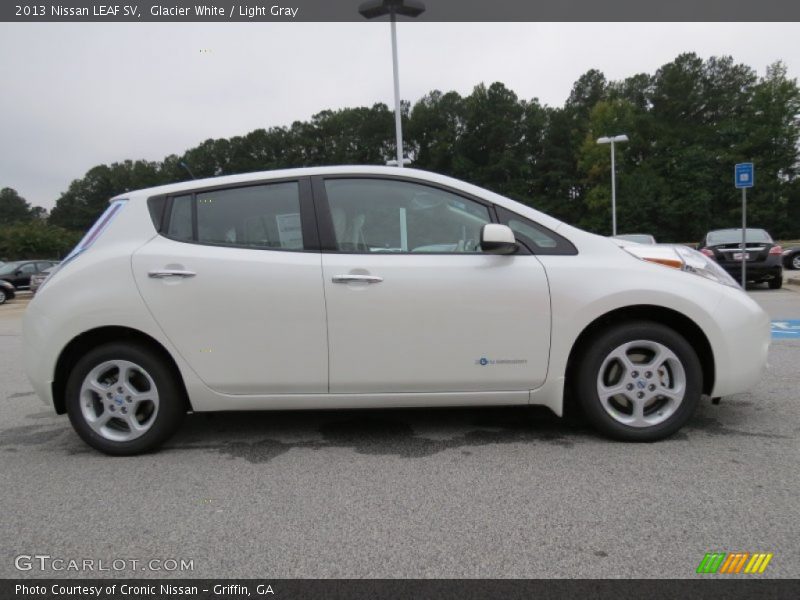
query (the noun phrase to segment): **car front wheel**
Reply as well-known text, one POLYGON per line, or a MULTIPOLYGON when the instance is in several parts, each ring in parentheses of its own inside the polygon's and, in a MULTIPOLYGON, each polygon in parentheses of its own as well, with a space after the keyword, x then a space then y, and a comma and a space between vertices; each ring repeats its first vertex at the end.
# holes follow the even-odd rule
POLYGON ((591 341, 579 363, 574 384, 582 407, 587 417, 597 430, 610 437, 625 441, 651 442, 670 436, 682 427, 690 418, 698 405, 702 389, 702 370, 698 357, 689 343, 674 330, 655 322, 639 321, 620 325, 604 330, 591 341))
POLYGON ((66 391, 66 408, 73 427, 86 443, 102 452, 113 455, 133 455, 154 449, 172 435, 179 425, 186 411, 183 391, 171 369, 166 366, 163 359, 147 347, 136 344, 111 343, 99 347, 86 354, 74 367, 68 381, 66 391))
POLYGON ((8 297, 6 291, 2 288, 0 288, 0 305, 4 304, 8 299, 8 297))

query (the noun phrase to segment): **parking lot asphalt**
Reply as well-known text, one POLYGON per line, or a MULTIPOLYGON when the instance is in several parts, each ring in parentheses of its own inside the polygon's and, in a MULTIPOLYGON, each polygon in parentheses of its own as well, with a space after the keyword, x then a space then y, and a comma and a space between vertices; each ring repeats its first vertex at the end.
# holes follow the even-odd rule
MULTIPOLYGON (((653 444, 629 444, 602 440, 578 422, 560 421, 545 410, 475 409, 257 413, 190 415, 178 435, 159 453, 133 458, 108 458, 86 447, 72 431, 66 417, 58 417, 35 397, 20 365, 20 320, 25 298, 0 307, 0 538, 0 577, 393 577, 501 578, 510 577, 691 578, 706 552, 770 552, 775 555, 762 577, 800 577, 800 406, 800 341, 778 340, 771 346, 768 372, 755 390, 723 399, 718 407, 704 402, 689 425, 671 439, 653 444), (180 573, 126 568, 112 572, 16 570, 15 556, 37 554, 70 560, 193 560, 193 570, 180 573)), ((776 318, 800 318, 800 288, 749 292, 776 318)))

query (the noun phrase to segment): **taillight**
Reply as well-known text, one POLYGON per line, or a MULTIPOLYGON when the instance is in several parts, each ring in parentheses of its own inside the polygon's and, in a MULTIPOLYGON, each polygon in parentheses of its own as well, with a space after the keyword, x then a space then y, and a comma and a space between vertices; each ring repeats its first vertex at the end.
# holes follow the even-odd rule
POLYGON ((769 254, 771 255, 782 254, 782 247, 779 245, 775 245, 769 250, 769 254))
POLYGON ((701 248, 699 251, 706 256, 714 258, 714 253, 711 249, 707 248, 701 248))

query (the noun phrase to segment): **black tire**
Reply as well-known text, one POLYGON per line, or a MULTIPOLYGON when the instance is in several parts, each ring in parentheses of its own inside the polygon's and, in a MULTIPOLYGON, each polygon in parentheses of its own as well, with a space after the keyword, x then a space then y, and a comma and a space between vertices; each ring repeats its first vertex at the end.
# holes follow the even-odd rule
POLYGON ((113 342, 98 347, 92 350, 79 360, 72 370, 67 382, 65 404, 71 424, 80 437, 90 446, 106 454, 118 456, 134 455, 154 450, 174 434, 186 413, 187 405, 185 394, 176 375, 160 354, 142 344, 113 342), (148 430, 139 437, 128 441, 118 441, 107 439, 90 427, 81 409, 81 388, 86 377, 93 369, 105 362, 115 360, 129 361, 139 366, 152 378, 159 397, 158 409, 148 430))
POLYGON ((781 288, 783 283, 783 279, 782 275, 779 276, 774 278, 768 281, 768 284, 769 288, 775 290, 775 289, 779 289, 781 288))
POLYGON ((2 288, 0 288, 0 305, 5 304, 8 299, 6 290, 2 288))
POLYGON ((600 433, 617 440, 635 442, 653 442, 667 437, 678 431, 691 417, 697 408, 702 392, 703 375, 700 361, 690 344, 679 334, 670 328, 655 322, 645 321, 635 321, 616 325, 601 331, 591 339, 582 353, 574 374, 573 389, 577 391, 578 400, 588 421, 600 433), (628 342, 642 340, 663 345, 676 356, 685 373, 685 392, 682 400, 667 419, 655 425, 638 427, 625 424, 616 419, 603 407, 598 390, 598 377, 605 360, 616 349, 628 342))

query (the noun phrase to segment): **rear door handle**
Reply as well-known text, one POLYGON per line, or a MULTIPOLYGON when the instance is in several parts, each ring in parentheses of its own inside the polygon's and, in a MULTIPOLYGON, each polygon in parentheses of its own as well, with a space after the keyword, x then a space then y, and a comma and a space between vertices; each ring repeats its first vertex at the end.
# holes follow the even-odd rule
POLYGON ((161 279, 166 278, 174 277, 185 278, 190 278, 196 276, 196 273, 191 271, 185 270, 173 270, 154 270, 149 272, 148 275, 151 278, 161 279))
POLYGON ((374 283, 379 283, 383 281, 383 277, 368 275, 349 274, 345 275, 339 275, 332 277, 332 283, 350 283, 359 282, 371 284, 374 283))

